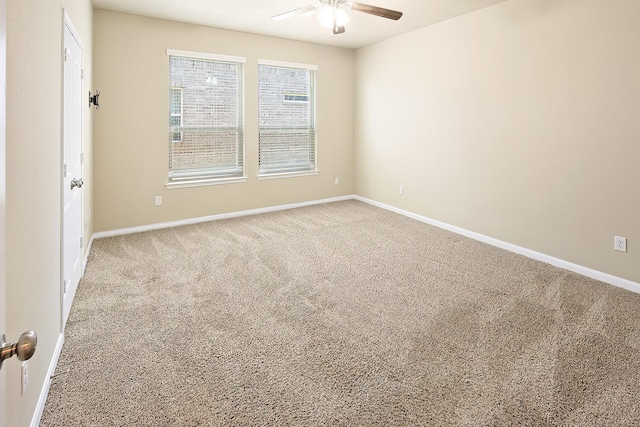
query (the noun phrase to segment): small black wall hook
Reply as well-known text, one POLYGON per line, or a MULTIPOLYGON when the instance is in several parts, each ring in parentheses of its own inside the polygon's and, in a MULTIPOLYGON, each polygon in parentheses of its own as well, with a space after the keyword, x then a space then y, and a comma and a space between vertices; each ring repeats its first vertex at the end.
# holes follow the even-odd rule
POLYGON ((94 106, 95 104, 96 109, 98 109, 100 108, 99 101, 99 97, 100 93, 97 89, 92 97, 91 92, 90 90, 89 93, 89 109, 93 103, 94 106))

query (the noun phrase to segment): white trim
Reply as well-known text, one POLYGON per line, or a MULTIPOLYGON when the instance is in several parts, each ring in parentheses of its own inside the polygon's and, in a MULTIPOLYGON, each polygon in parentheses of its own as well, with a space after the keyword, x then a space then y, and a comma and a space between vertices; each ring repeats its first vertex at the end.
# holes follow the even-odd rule
POLYGON ((353 199, 384 209, 403 215, 408 217, 476 240, 512 252, 561 268, 640 294, 640 284, 632 281, 566 261, 503 241, 433 219, 382 203, 356 195, 347 195, 333 198, 241 211, 183 220, 94 233, 91 240, 96 239, 142 232, 210 221, 272 212, 319 204, 349 200, 353 199))
POLYGON ((209 60, 237 63, 246 63, 246 57, 223 55, 209 53, 189 51, 181 50, 170 49, 166 49, 167 56, 176 56, 190 58, 209 60))
POLYGON ((297 177, 308 176, 314 176, 319 174, 319 170, 312 170, 314 171, 293 172, 277 173, 258 175, 257 180, 266 180, 277 179, 297 177))
POLYGON ((52 376, 54 375, 62 348, 64 341, 64 334, 60 333, 54 352, 52 356, 44 383, 41 390, 40 394, 30 425, 32 427, 38 427, 43 414, 51 383, 52 376))
POLYGON ((94 236, 93 234, 90 238, 84 257, 82 269, 82 273, 81 277, 84 277, 85 272, 88 264, 89 256, 92 246, 94 240, 94 236))
POLYGON ((214 215, 183 220, 154 224, 143 226, 99 232, 94 233, 93 237, 97 239, 143 232, 205 222, 260 214, 285 210, 314 205, 355 199, 353 195, 348 195, 331 198, 298 203, 261 208, 214 215))
MULTIPOLYGON (((80 47, 84 53, 84 47, 79 35, 79 33, 76 29, 72 22, 70 17, 67 12, 67 10, 63 7, 63 21, 64 25, 68 28, 71 34, 77 42, 80 47)), ((84 68, 84 56, 83 61, 82 67, 84 68)), ((63 41, 63 53, 64 51, 64 39, 63 41)), ((64 33, 64 28, 63 31, 64 33)))
POLYGON ((289 62, 273 60, 262 59, 258 59, 258 65, 265 65, 283 67, 285 68, 304 69, 316 71, 318 70, 318 65, 289 62))
MULTIPOLYGON (((94 239, 110 237, 199 223, 216 220, 232 218, 285 210, 314 205, 355 199, 362 202, 403 215, 408 217, 491 245, 497 247, 586 276, 640 294, 640 284, 635 282, 572 263, 534 251, 455 226, 398 208, 356 195, 348 195, 325 199, 228 213, 190 219, 108 231, 94 233, 91 237, 85 260, 85 268, 92 245, 94 239)), ((64 335, 61 333, 54 351, 43 387, 30 426, 37 427, 40 423, 51 382, 51 378, 55 371, 64 341, 64 335)))
POLYGON ((354 199, 361 201, 365 203, 391 211, 428 224, 468 237, 481 242, 525 256, 529 258, 550 264, 554 266, 574 272, 590 278, 604 282, 636 293, 640 293, 640 284, 632 281, 595 270, 522 247, 487 236, 420 215, 395 207, 356 195, 354 199))
POLYGON ((247 177, 235 177, 233 178, 218 178, 195 180, 190 180, 170 182, 164 185, 167 189, 171 189, 184 188, 206 186, 226 184, 241 183, 247 182, 247 177))

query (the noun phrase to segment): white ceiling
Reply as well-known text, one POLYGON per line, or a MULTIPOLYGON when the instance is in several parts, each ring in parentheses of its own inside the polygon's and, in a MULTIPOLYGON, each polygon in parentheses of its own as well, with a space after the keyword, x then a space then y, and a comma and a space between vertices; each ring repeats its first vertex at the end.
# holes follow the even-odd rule
POLYGON ((346 11, 351 19, 344 34, 332 36, 331 30, 320 26, 316 15, 308 17, 294 17, 281 21, 274 21, 269 17, 315 3, 319 0, 92 0, 94 8, 116 11, 231 30, 349 48, 357 48, 438 22, 507 0, 363 0, 359 2, 401 11, 405 14, 400 20, 395 21, 350 10, 346 11))

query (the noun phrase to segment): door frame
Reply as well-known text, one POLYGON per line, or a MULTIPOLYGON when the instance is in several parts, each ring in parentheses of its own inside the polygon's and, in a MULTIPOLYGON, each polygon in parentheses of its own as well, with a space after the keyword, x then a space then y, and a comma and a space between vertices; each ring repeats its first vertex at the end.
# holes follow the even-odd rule
MULTIPOLYGON (((65 93, 64 78, 65 32, 67 28, 82 50, 82 67, 84 70, 84 46, 80 37, 79 33, 76 29, 67 11, 63 7, 62 12, 62 41, 61 45, 62 65, 62 72, 61 81, 62 85, 61 118, 61 164, 60 170, 64 172, 65 156, 65 128, 64 124, 65 118, 65 102, 64 91, 65 93)), ((60 332, 63 333, 65 328, 65 286, 64 282, 65 252, 65 244, 64 207, 65 195, 64 182, 65 178, 63 172, 60 177, 61 181, 60 190, 61 227, 60 250, 61 255, 60 276, 60 332)), ((81 205, 80 214, 80 236, 84 238, 84 190, 80 188, 80 201, 81 205)), ((84 109, 81 105, 80 110, 80 155, 83 151, 84 143, 83 135, 84 129, 84 109)), ((86 247, 86 241, 81 249, 80 258, 80 278, 82 278, 84 271, 84 250, 86 247)), ((80 167, 83 176, 84 173, 82 160, 80 167)), ((80 93, 84 93, 83 86, 80 93)))

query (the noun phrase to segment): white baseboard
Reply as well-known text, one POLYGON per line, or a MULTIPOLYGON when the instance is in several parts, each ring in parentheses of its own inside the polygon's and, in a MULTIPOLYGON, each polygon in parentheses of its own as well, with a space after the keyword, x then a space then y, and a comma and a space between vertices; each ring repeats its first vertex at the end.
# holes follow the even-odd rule
POLYGON ((45 379, 43 386, 40 393, 36 408, 33 415, 30 425, 32 427, 38 427, 43 414, 51 383, 51 379, 55 372, 64 341, 64 335, 62 332, 59 336, 45 379))
POLYGON ((348 195, 339 197, 299 203, 283 205, 228 213, 177 221, 149 225, 94 233, 91 239, 90 244, 96 239, 173 227, 210 221, 272 212, 325 203, 335 202, 353 199, 403 215, 408 217, 506 250, 580 274, 640 294, 640 284, 635 282, 605 273, 560 259, 468 230, 382 203, 356 195, 348 195))
POLYGON ((635 282, 592 269, 544 254, 506 242, 484 235, 436 220, 382 203, 359 196, 354 196, 353 198, 371 205, 385 209, 408 217, 476 240, 503 249, 577 273, 636 293, 640 293, 640 284, 635 282))
POLYGON ((182 220, 121 229, 99 232, 94 233, 91 240, 100 238, 111 237, 142 232, 181 226, 217 220, 253 215, 285 210, 314 205, 348 200, 353 199, 353 195, 343 196, 306 202, 275 206, 234 212, 182 220))
POLYGON ((95 235, 92 235, 89 241, 87 249, 84 255, 81 277, 84 277, 84 273, 85 273, 88 261, 95 235))
MULTIPOLYGON (((506 250, 580 274, 640 294, 640 284, 632 281, 595 270, 522 247, 455 226, 379 202, 356 195, 348 195, 334 198, 234 212, 176 221, 95 233, 92 236, 84 259, 83 272, 86 267, 93 240, 99 238, 110 237, 204 222, 285 210, 320 204, 354 199, 387 210, 403 215, 408 217, 473 239, 506 250)), ((31 427, 37 427, 40 423, 51 382, 51 377, 54 373, 56 368, 64 340, 64 335, 60 334, 38 402, 37 406, 32 419, 31 427)))

